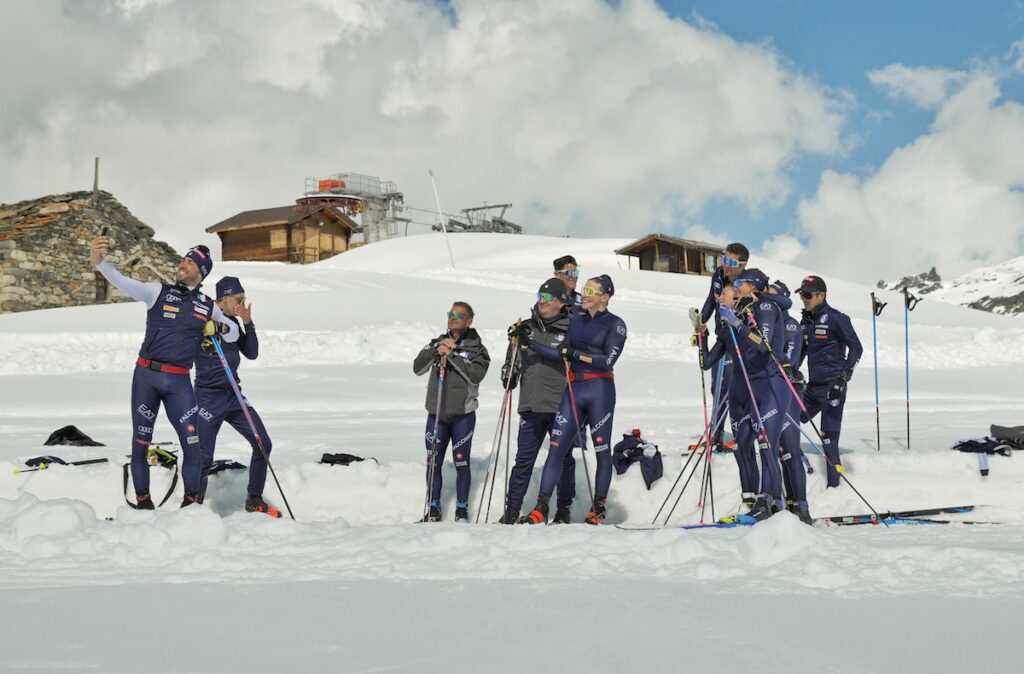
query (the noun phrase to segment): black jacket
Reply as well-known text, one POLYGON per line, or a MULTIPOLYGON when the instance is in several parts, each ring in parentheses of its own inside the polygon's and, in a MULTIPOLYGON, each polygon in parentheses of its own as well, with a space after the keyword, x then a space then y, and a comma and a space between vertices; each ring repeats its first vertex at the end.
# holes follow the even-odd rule
MULTIPOLYGON (((446 419, 468 413, 478 408, 479 384, 486 374, 490 363, 490 357, 475 329, 469 328, 458 341, 456 348, 449 354, 445 371, 442 417, 446 419)), ((438 342, 450 336, 446 333, 439 336, 423 347, 414 360, 413 368, 416 375, 422 375, 430 371, 425 407, 431 415, 437 411, 438 369, 440 358, 436 351, 438 342)))
MULTIPOLYGON (((513 384, 521 383, 518 412, 556 413, 567 384, 564 362, 561 358, 554 360, 545 357, 529 347, 529 339, 519 345, 517 365, 511 372, 513 384)), ((546 320, 541 318, 534 305, 529 323, 532 328, 531 340, 556 349, 565 341, 570 322, 570 310, 566 306, 554 319, 546 320)), ((502 385, 507 386, 512 355, 510 342, 502 372, 502 385)))

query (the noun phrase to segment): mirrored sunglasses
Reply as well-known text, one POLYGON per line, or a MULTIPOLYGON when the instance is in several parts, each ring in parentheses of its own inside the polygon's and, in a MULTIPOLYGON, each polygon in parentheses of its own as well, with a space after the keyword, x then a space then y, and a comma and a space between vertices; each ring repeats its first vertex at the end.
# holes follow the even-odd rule
POLYGON ((814 295, 815 293, 802 290, 799 293, 799 294, 801 298, 807 300, 811 299, 814 295))
POLYGON ((455 320, 463 320, 469 317, 468 312, 462 311, 458 311, 454 310, 449 312, 448 313, 448 318, 455 320))
POLYGON ((743 263, 737 259, 725 256, 723 256, 722 261, 724 266, 733 267, 737 267, 743 263))
POLYGON ((582 290, 582 295, 589 297, 591 297, 604 294, 603 291, 594 289, 593 287, 585 286, 582 290))
POLYGON ((576 268, 577 269, 566 269, 558 270, 557 274, 558 273, 566 275, 572 277, 579 277, 580 269, 576 268))
POLYGON ((537 297, 538 301, 547 303, 559 298, 555 294, 544 292, 538 292, 537 297))

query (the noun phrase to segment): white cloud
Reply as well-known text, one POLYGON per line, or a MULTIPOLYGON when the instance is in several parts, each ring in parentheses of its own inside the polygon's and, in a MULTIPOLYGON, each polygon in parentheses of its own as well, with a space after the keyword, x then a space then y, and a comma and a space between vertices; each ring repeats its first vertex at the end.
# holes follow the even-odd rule
POLYGON ((762 245, 761 256, 772 261, 784 263, 790 263, 796 260, 807 252, 807 249, 799 239, 789 234, 781 234, 764 241, 762 245))
POLYGON ((719 244, 724 246, 731 241, 727 233, 723 232, 715 232, 708 229, 705 225, 698 223, 693 223, 680 235, 683 238, 708 243, 719 244))
POLYGON ((767 46, 740 43, 710 27, 671 19, 650 0, 553 2, 461 0, 448 12, 440 3, 408 0, 254 0, 242 3, 121 0, 105 3, 41 2, 0 4, 0 23, 16 28, 0 46, 0 58, 23 65, 0 70, 6 105, 0 111, 0 202, 90 186, 93 155, 102 157, 101 183, 176 246, 193 243, 204 227, 244 209, 285 204, 300 193, 306 176, 342 171, 364 172, 395 181, 411 206, 432 207, 427 168, 434 168, 446 209, 511 200, 509 218, 536 232, 634 236, 691 218, 710 199, 734 199, 752 208, 778 206, 790 195, 788 172, 801 155, 838 153, 846 96, 806 78, 767 46))
POLYGON ((999 82, 987 74, 973 73, 968 84, 942 104, 928 132, 906 146, 896 149, 877 171, 865 177, 824 171, 816 194, 798 204, 798 234, 808 251, 795 259, 822 274, 868 281, 920 272, 934 265, 944 277, 953 277, 978 266, 993 264, 1024 252, 1024 105, 1000 99, 999 82))
POLYGON ((937 107, 968 80, 968 74, 961 71, 955 71, 942 68, 918 67, 910 67, 900 64, 893 64, 868 72, 867 77, 874 85, 883 89, 893 99, 908 102, 917 107, 929 109, 937 107))

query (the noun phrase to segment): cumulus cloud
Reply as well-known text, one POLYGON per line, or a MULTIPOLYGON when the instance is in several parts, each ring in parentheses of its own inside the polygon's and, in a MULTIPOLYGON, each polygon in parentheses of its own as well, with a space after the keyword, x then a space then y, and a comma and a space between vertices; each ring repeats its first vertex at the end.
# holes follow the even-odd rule
POLYGON ((815 194, 799 203, 797 235, 807 249, 793 260, 825 274, 868 281, 936 268, 945 276, 957 275, 976 267, 993 264, 1024 252, 1024 105, 1002 99, 998 80, 990 74, 975 71, 961 90, 943 101, 927 133, 893 151, 877 171, 865 176, 825 171, 815 194))
POLYGON ((910 67, 900 64, 892 64, 867 73, 868 79, 876 86, 884 90, 891 98, 907 102, 917 107, 929 109, 937 107, 968 80, 968 73, 941 68, 919 67, 910 67))
POLYGON ((801 156, 839 153, 846 97, 801 74, 768 45, 740 43, 709 25, 670 18, 651 0, 553 2, 457 0, 449 5, 417 0, 324 0, 197 3, 171 0, 114 0, 80 3, 43 0, 31 3, 0 3, 0 23, 10 27, 0 57, 20 67, 0 69, 5 98, 0 117, 0 202, 91 185, 91 157, 102 156, 101 183, 173 244, 193 244, 202 228, 245 209, 287 204, 302 191, 304 177, 341 171, 363 172, 394 180, 410 205, 430 208, 433 201, 426 170, 433 167, 446 209, 512 201, 509 217, 533 232, 634 236, 690 219, 711 199, 732 199, 752 208, 780 206, 791 192, 788 171, 801 156))

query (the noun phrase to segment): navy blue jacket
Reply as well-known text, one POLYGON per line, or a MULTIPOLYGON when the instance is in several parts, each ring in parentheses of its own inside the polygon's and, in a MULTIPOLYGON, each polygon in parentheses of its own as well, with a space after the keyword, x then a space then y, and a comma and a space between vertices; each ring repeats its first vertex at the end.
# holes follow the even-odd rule
POLYGON ((778 301, 788 299, 780 296, 760 297, 755 296, 742 311, 743 316, 752 317, 753 327, 744 321, 735 331, 738 344, 748 376, 752 379, 761 379, 781 375, 772 357, 772 353, 782 360, 786 344, 785 317, 786 313, 778 301))
POLYGON ((199 345, 203 338, 204 324, 212 318, 214 302, 197 288, 190 290, 182 284, 162 284, 157 301, 147 310, 146 333, 139 354, 142 358, 191 369, 199 345))
MULTIPOLYGON (((196 353, 196 367, 195 388, 230 388, 229 381, 215 349, 211 343, 207 347, 205 340, 196 353)), ((221 340, 221 345, 226 359, 234 376, 236 383, 240 383, 240 378, 238 372, 240 362, 243 355, 250 360, 254 360, 258 357, 259 345, 257 334, 253 323, 248 323, 236 342, 230 343, 221 340)), ((239 321, 229 316, 228 319, 237 325, 239 321)))
MULTIPOLYGON (((572 371, 579 374, 590 372, 611 372, 624 347, 627 336, 625 323, 618 317, 606 311, 601 312, 592 317, 588 311, 581 309, 574 309, 566 342, 576 350, 571 363, 572 371)), ((539 354, 546 358, 561 358, 557 349, 531 339, 530 346, 539 354)))
POLYGON ((714 271, 708 296, 701 311, 702 322, 706 324, 710 321, 717 308, 716 295, 720 295, 728 281, 725 275, 724 268, 720 266, 714 271))
POLYGON ((802 325, 805 346, 803 356, 807 357, 810 384, 831 383, 843 372, 849 380, 863 352, 863 348, 853 328, 848 316, 831 307, 824 301, 810 316, 805 315, 802 325))

